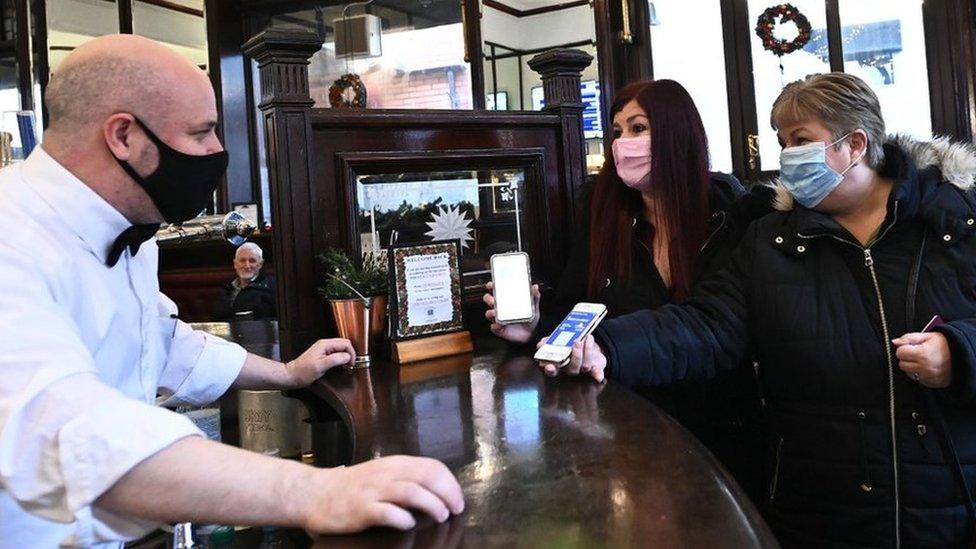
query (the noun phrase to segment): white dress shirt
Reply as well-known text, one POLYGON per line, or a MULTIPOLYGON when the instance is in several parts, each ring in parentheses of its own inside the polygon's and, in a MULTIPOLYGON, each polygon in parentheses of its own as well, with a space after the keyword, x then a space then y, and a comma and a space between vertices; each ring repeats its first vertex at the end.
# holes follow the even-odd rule
POLYGON ((94 507, 93 502, 134 466, 183 437, 202 435, 187 418, 155 405, 159 394, 166 404, 213 402, 231 386, 241 369, 247 354, 241 347, 194 330, 175 318, 176 306, 158 291, 158 248, 154 239, 145 243, 133 258, 127 249, 113 269, 104 262, 115 239, 131 223, 39 147, 23 162, 0 171, 0 547, 68 547, 113 546, 145 534, 156 525, 94 507))

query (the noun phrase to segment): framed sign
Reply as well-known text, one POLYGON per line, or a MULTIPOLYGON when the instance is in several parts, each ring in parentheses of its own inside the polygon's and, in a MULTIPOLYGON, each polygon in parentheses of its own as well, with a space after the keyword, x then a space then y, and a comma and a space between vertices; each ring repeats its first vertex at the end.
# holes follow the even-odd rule
POLYGON ((462 328, 462 294, 459 241, 435 241, 420 245, 391 246, 388 251, 392 293, 390 308, 392 339, 399 340, 458 331, 462 328))

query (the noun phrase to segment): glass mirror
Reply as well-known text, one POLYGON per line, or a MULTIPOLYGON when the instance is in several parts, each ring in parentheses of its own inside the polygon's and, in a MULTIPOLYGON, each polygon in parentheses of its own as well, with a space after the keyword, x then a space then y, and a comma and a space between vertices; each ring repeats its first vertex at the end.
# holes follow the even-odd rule
POLYGON ((356 182, 358 240, 363 252, 374 252, 386 249, 392 244, 410 244, 441 240, 460 240, 462 247, 462 269, 465 288, 481 288, 490 277, 488 263, 491 255, 523 249, 521 220, 524 207, 524 169, 505 169, 371 174, 358 176, 356 182))

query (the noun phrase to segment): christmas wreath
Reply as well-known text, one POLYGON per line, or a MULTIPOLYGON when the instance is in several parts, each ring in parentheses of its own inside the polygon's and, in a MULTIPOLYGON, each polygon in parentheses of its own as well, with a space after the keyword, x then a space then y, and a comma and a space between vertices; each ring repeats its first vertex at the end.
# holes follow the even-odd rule
POLYGON ((367 103, 367 90, 365 85, 359 76, 355 74, 349 73, 342 76, 335 81, 329 88, 329 103, 334 108, 356 107, 361 108, 365 108, 367 103))
POLYGON ((759 16, 755 31, 762 41, 764 49, 765 49, 780 57, 803 48, 809 41, 811 37, 811 25, 807 17, 791 4, 780 4, 767 9, 759 16), (795 23, 799 32, 796 38, 790 41, 776 38, 773 33, 778 18, 780 23, 791 21, 795 23))

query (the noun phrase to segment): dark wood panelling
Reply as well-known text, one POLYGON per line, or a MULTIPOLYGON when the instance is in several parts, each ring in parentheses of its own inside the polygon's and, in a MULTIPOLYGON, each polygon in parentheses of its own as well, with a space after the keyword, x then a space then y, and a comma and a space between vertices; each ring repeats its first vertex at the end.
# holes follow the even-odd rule
POLYGON ((925 42, 928 66, 929 91, 932 98, 931 105, 931 115, 933 123, 933 130, 939 129, 946 130, 955 127, 953 112, 954 98, 949 97, 945 92, 952 89, 952 81, 951 70, 946 70, 945 63, 940 62, 942 57, 950 55, 951 42, 947 33, 936 34, 933 29, 946 29, 949 24, 944 2, 930 1, 923 5, 923 18, 926 29, 925 42))
MULTIPOLYGON (((616 72, 612 44, 613 30, 611 22, 609 0, 593 0, 594 15, 599 78, 600 82, 602 118, 605 128, 610 126, 611 119, 609 115, 609 111, 617 88, 616 83, 616 72)), ((604 131, 603 141, 605 149, 609 149, 612 138, 612 132, 604 131)))
POLYGON ((571 50, 549 52, 533 60, 532 66, 542 74, 547 103, 547 113, 514 113, 510 112, 312 109, 308 89, 307 62, 319 45, 315 35, 266 31, 245 44, 244 52, 258 60, 262 82, 260 110, 264 113, 268 168, 275 214, 274 251, 277 264, 282 355, 287 360, 327 332, 325 309, 314 296, 322 274, 314 260, 316 253, 332 246, 356 253, 359 245, 354 228, 357 211, 353 198, 357 171, 379 166, 401 172, 462 168, 480 171, 496 167, 521 167, 526 170, 526 214, 534 219, 526 224, 526 242, 533 248, 534 274, 551 281, 561 271, 573 226, 573 196, 582 180, 584 170, 579 71, 593 60, 587 53, 571 50))
POLYGON ((273 252, 279 276, 278 285, 279 326, 282 358, 292 360, 316 338, 312 330, 317 313, 323 308, 315 297, 314 256, 310 235, 314 232, 310 217, 311 178, 309 168, 309 143, 311 139, 309 112, 313 102, 308 93, 307 60, 321 48, 321 40, 312 33, 297 34, 268 30, 248 41, 243 47, 244 53, 258 62, 262 86, 260 108, 263 114, 267 147, 267 158, 274 219, 273 252))
MULTIPOLYGON (((546 104, 542 111, 557 114, 560 118, 561 150, 565 156, 565 162, 560 166, 563 172, 564 186, 572 203, 576 203, 582 186, 585 171, 577 168, 585 165, 585 142, 579 138, 582 134, 582 116, 584 108, 580 86, 580 73, 592 63, 593 58, 587 53, 580 50, 567 49, 547 51, 529 60, 529 66, 541 76, 546 104)), ((567 213, 572 220, 576 209, 570 208, 567 213)))
POLYGON ((133 34, 132 5, 133 0, 117 0, 119 23, 119 32, 125 34, 133 34))
POLYGON ((28 0, 16 0, 15 5, 16 22, 15 31, 15 41, 11 45, 15 48, 18 65, 18 89, 21 100, 21 108, 25 110, 33 110, 34 106, 33 89, 33 80, 31 68, 30 47, 30 17, 28 0))
POLYGON ((32 84, 36 83, 40 88, 40 96, 35 99, 41 101, 42 127, 46 128, 48 124, 48 114, 46 106, 42 100, 49 78, 49 67, 47 51, 48 44, 47 33, 46 0, 29 0, 30 15, 32 22, 31 26, 32 32, 32 50, 31 54, 32 64, 32 84))
POLYGON ((974 103, 974 9, 971 0, 928 0, 922 5, 931 102, 933 133, 951 136, 961 140, 971 140, 976 130, 976 107, 974 103))
POLYGON ((648 2, 644 1, 630 2, 629 12, 631 21, 632 42, 616 45, 623 50, 623 57, 626 70, 627 82, 650 79, 653 73, 652 67, 649 11, 648 2))
POLYGON ((206 0, 206 6, 209 52, 209 75, 215 90, 218 109, 221 114, 219 130, 222 142, 231 155, 224 184, 218 191, 218 211, 229 211, 233 204, 240 203, 257 202, 259 194, 255 192, 256 183, 253 177, 252 166, 253 148, 250 138, 254 114, 249 108, 250 72, 245 64, 251 62, 241 53, 241 44, 245 41, 244 24, 233 0, 206 0))
POLYGON ((758 174, 749 168, 747 135, 758 133, 752 72, 751 34, 740 29, 750 29, 747 0, 726 0, 721 3, 725 58, 726 76, 728 91, 728 102, 730 121, 730 135, 732 150, 733 172, 742 180, 753 180, 758 174))
POLYGON ((486 105, 484 68, 482 58, 481 12, 478 0, 461 0, 461 7, 465 46, 465 61, 470 63, 472 92, 472 103, 474 109, 484 109, 486 105))
POLYGON ((844 72, 844 67, 842 29, 839 6, 840 0, 826 0, 826 11, 827 33, 830 70, 836 72, 844 72))
MULTIPOLYGON (((560 139, 562 117, 536 113, 511 114, 502 112, 398 111, 367 111, 356 114, 328 109, 312 109, 311 116, 313 141, 310 145, 313 180, 311 191, 312 225, 316 229, 310 237, 315 251, 336 246, 356 253, 359 245, 353 229, 355 175, 379 169, 385 172, 418 172, 456 169, 485 170, 492 168, 520 167, 527 170, 526 192, 525 244, 533 258, 533 273, 544 281, 552 283, 561 270, 567 251, 567 240, 557 235, 572 234, 572 194, 561 174, 569 162, 560 139)), ((327 323, 324 307, 316 312, 315 330, 323 334, 327 323)), ((575 170, 582 173, 582 162, 575 170)), ((315 269, 316 279, 322 274, 315 269)))

